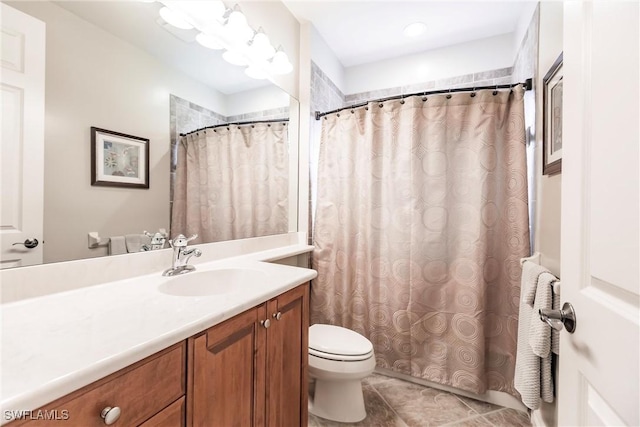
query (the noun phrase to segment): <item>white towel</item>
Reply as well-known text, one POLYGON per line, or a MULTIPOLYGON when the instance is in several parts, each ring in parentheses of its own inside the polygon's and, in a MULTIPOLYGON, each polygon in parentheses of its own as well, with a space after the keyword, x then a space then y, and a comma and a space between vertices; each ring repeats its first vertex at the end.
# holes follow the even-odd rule
MULTIPOLYGON (((559 335, 560 331, 552 330, 551 333, 551 350, 554 354, 559 355, 559 339, 560 339, 559 335)), ((560 304, 561 295, 553 293, 552 298, 552 306, 553 310, 560 310, 561 307, 560 304)))
POLYGON ((123 254, 127 253, 127 250, 124 236, 112 236, 109 241, 109 255, 116 255, 123 254))
POLYGON ((128 253, 140 252, 142 250, 142 246, 145 245, 150 246, 151 241, 150 237, 143 234, 130 234, 126 235, 125 234, 126 249, 128 253))
MULTIPOLYGON (((523 265, 518 330, 518 338, 514 384, 516 389, 520 394, 523 403, 530 409, 538 409, 542 400, 549 402, 553 402, 553 386, 551 374, 551 359, 550 354, 543 358, 534 353, 532 342, 538 350, 542 347, 543 336, 536 335, 532 337, 532 333, 536 334, 541 330, 536 323, 541 323, 549 329, 550 327, 539 320, 536 301, 540 304, 546 303, 545 292, 552 293, 551 280, 558 280, 543 267, 527 260, 523 265)), ((550 332, 546 335, 549 348, 550 346, 550 332)), ((551 299, 548 299, 549 307, 551 307, 551 299)))

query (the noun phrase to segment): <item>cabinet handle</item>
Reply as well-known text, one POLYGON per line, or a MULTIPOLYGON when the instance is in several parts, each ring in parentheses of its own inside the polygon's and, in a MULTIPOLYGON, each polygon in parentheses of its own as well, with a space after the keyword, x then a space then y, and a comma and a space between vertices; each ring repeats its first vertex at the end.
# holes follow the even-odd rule
POLYGON ((117 407, 107 407, 103 409, 100 415, 106 425, 110 425, 116 422, 119 418, 121 414, 121 410, 120 408, 116 406, 117 407))
POLYGON ((273 318, 277 319, 275 320, 280 320, 282 316, 282 314, 279 310, 279 312, 273 314, 273 318))
POLYGON ((271 323, 270 319, 265 319, 267 320, 261 320, 260 323, 264 328, 269 328, 271 323))

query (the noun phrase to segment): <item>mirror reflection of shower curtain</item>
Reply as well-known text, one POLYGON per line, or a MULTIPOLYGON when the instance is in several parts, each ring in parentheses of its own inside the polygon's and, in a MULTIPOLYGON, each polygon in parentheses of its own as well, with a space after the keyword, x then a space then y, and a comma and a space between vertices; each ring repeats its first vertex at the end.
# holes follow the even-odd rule
POLYGON ((194 243, 204 243, 284 233, 288 232, 288 187, 289 171, 287 126, 286 122, 260 123, 226 126, 190 134, 181 138, 178 149, 178 158, 172 215, 172 236, 181 233, 187 235, 198 234, 199 238, 194 243))
POLYGON ((373 343, 378 367, 481 394, 490 389, 517 395, 513 385, 520 286, 520 258, 529 255, 529 239, 523 89, 519 86, 511 91, 479 91, 474 97, 467 93, 431 96, 425 102, 421 96, 370 104, 351 113, 331 114, 323 118, 318 177, 318 195, 314 238, 313 267, 319 273, 311 288, 311 323, 327 323, 348 327, 368 337, 373 343))

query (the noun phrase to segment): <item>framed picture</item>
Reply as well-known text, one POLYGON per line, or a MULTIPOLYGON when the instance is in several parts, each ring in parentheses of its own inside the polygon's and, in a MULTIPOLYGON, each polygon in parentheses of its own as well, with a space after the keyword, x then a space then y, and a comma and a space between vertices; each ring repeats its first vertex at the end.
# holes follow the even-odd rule
POLYGON ((126 187, 133 188, 149 188, 149 139, 124 134, 95 127, 91 127, 91 185, 96 186, 126 187))
POLYGON ((543 82, 543 175, 553 175, 561 172, 562 152, 562 128, 563 80, 563 72, 562 68, 563 60, 563 53, 559 56, 545 76, 543 82))

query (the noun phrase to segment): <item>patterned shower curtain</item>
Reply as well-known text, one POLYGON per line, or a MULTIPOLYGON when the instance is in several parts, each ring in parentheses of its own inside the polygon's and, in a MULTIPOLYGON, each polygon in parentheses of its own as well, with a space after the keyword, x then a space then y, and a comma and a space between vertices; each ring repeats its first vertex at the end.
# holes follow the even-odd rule
POLYGON ((523 91, 519 86, 511 91, 482 90, 475 94, 461 93, 389 101, 326 116, 323 120, 318 177, 318 191, 314 238, 313 266, 319 273, 312 285, 312 323, 327 323, 348 327, 371 339, 379 367, 480 394, 489 389, 517 395, 513 385, 520 286, 520 258, 529 255, 529 239, 523 91))
POLYGON ((171 227, 171 235, 183 234, 189 236, 195 234, 199 235, 195 243, 212 242, 284 233, 288 232, 288 197, 289 185, 288 134, 286 122, 276 122, 225 126, 189 134, 182 137, 179 143, 171 227))

